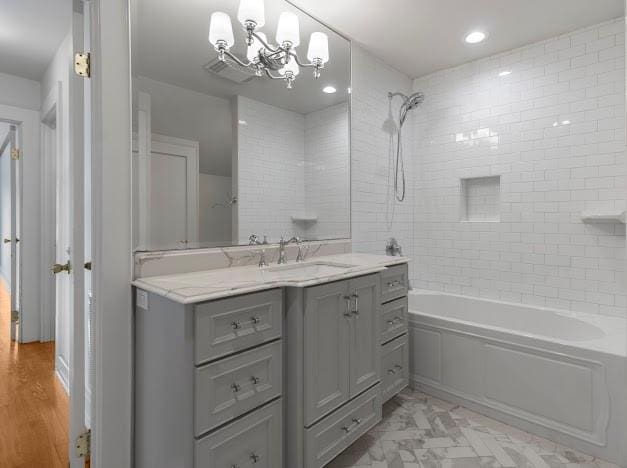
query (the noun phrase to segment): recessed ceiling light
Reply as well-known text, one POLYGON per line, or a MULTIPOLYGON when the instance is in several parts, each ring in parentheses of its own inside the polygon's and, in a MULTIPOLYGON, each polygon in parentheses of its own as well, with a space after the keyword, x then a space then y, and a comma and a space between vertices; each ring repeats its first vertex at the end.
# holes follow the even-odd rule
POLYGON ((503 77, 511 74, 513 72, 510 70, 503 70, 505 71, 501 71, 498 75, 499 77, 503 77))
POLYGON ((470 33, 464 38, 465 42, 470 44, 474 44, 482 42, 486 38, 486 34, 484 32, 478 31, 474 31, 470 33))
POLYGON ((325 93, 330 94, 336 93, 336 88, 332 86, 325 86, 322 91, 325 93))

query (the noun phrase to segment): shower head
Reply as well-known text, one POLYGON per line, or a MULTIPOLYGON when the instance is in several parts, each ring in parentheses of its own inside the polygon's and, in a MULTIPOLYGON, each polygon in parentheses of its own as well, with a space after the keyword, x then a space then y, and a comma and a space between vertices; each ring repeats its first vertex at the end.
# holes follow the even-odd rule
POLYGON ((420 92, 417 92, 408 97, 405 102, 405 106, 406 106, 408 110, 414 109, 415 108, 420 104, 424 102, 424 94, 420 92))

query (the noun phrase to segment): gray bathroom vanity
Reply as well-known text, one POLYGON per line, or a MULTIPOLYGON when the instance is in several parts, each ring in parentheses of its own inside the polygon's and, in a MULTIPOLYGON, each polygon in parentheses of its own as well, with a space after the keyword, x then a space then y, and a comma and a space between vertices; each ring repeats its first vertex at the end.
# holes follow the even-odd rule
POLYGON ((262 269, 252 266, 140 279, 136 281, 135 358, 135 463, 136 467, 255 468, 322 468, 381 420, 382 404, 408 385, 407 295, 407 267, 405 258, 355 254, 319 257, 303 263, 262 269))

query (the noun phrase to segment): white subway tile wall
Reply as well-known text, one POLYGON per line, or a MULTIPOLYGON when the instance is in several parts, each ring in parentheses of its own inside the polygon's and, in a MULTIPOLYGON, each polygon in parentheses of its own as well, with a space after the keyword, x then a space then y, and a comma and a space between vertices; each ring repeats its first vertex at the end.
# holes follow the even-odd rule
POLYGON ((414 197, 413 152, 411 147, 413 127, 409 119, 403 127, 403 137, 407 186, 405 203, 400 204, 394 201, 394 153, 395 132, 401 100, 396 97, 391 104, 386 93, 397 91, 407 94, 411 93, 411 80, 405 75, 397 71, 353 44, 352 49, 351 160, 352 230, 353 252, 384 254, 386 242, 390 236, 395 236, 401 245, 405 256, 412 256, 413 234, 414 197))
POLYGON ((307 114, 305 118, 305 213, 317 216, 317 221, 304 224, 306 239, 350 238, 350 153, 349 110, 348 101, 307 114))
MULTIPOLYGON (((625 315, 625 226, 621 224, 582 224, 581 211, 624 210, 626 189, 625 136, 625 65, 624 22, 622 18, 414 80, 412 87, 425 93, 425 103, 413 114, 414 124, 415 183, 414 268, 415 287, 530 304, 611 315, 625 315), (460 223, 460 179, 485 176, 500 176, 500 223, 460 223), (503 71, 512 71, 507 76, 498 76, 503 71)), ((365 103, 354 118, 360 124, 367 114, 380 115, 386 101, 373 91, 362 98, 365 103)), ((371 126, 355 132, 356 141, 368 139, 363 132, 374 124, 370 115, 371 126)), ((366 167, 373 167, 377 159, 373 153, 366 167)), ((357 190, 356 210, 362 208, 357 190)), ((376 185, 367 192, 378 192, 376 185)), ((357 153, 356 166, 362 164, 357 153)))
POLYGON ((259 102, 242 96, 237 96, 237 117, 239 122, 237 131, 238 147, 238 228, 239 244, 248 243, 248 237, 254 233, 260 236, 267 235, 270 242, 277 242, 281 236, 302 235, 297 226, 293 225, 291 216, 304 211, 305 204, 304 137, 305 119, 304 115, 259 102))
POLYGON ((350 211, 349 198, 350 148, 348 118, 349 112, 347 103, 339 104, 303 115, 239 96, 237 103, 238 131, 238 235, 240 244, 246 244, 251 234, 266 235, 270 242, 277 242, 282 235, 288 238, 295 235, 311 240, 350 237, 350 211), (314 222, 293 221, 292 217, 303 218, 313 215, 318 219, 314 222))

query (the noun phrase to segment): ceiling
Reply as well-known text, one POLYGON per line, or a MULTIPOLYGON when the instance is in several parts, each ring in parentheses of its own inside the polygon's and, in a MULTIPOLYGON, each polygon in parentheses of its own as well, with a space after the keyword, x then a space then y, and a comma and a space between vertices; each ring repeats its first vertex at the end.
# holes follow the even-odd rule
POLYGON ((379 0, 289 0, 294 4, 361 45, 370 52, 411 77, 418 77, 440 70, 509 50, 580 28, 624 15, 624 0, 379 0), (488 33, 488 37, 482 44, 468 45, 462 41, 468 32, 479 29, 488 33))
POLYGON ((39 81, 70 28, 72 12, 72 0, 1 0, 0 5, 0 72, 39 81))
POLYGON ((299 14, 301 43, 297 50, 301 59, 305 62, 310 33, 316 31, 324 31, 329 37, 330 60, 317 81, 313 78, 311 69, 302 69, 291 90, 287 90, 283 81, 256 78, 246 84, 238 84, 210 74, 201 67, 216 57, 216 52, 208 41, 209 21, 212 11, 224 11, 230 15, 235 35, 235 45, 232 51, 241 58, 245 58, 246 50, 244 34, 237 20, 238 0, 186 0, 184 8, 180 2, 169 0, 136 0, 132 31, 132 43, 137 45, 133 51, 133 74, 211 95, 227 98, 234 95, 243 95, 279 107, 304 114, 348 100, 348 89, 350 85, 350 46, 348 41, 311 18, 283 0, 265 0, 266 25, 261 29, 273 43, 279 15, 283 11, 293 11, 299 14), (321 89, 330 84, 339 91, 334 94, 324 94, 321 89))

